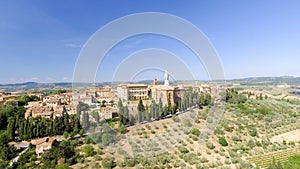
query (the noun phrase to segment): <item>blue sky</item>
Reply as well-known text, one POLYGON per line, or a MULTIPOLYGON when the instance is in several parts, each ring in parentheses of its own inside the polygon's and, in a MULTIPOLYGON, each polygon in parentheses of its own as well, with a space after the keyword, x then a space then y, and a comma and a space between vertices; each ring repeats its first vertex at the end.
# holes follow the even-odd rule
MULTIPOLYGON (((14 83, 30 81, 45 82, 54 82, 71 81, 76 60, 82 47, 91 35, 104 25, 120 17, 139 12, 158 12, 169 13, 185 19, 197 26, 210 40, 218 52, 227 79, 258 76, 300 76, 300 1, 294 0, 285 1, 273 0, 241 1, 235 0, 223 1, 219 0, 203 1, 101 1, 85 1, 69 0, 63 1, 55 0, 47 1, 29 0, 25 1, 3 0, 0 3, 0 83, 14 83)), ((188 50, 183 48, 179 43, 163 37, 145 35, 128 39, 112 50, 99 70, 96 81, 107 81, 111 77, 105 77, 106 71, 111 71, 124 57, 138 49, 153 47, 159 47, 173 52, 180 56, 191 68, 202 67, 201 63, 196 65, 188 50), (126 48, 133 46, 130 50, 125 51, 122 46, 126 48)), ((204 68, 199 68, 198 78, 206 79, 204 68)), ((139 75, 141 80, 154 75, 146 71, 147 76, 139 75)))

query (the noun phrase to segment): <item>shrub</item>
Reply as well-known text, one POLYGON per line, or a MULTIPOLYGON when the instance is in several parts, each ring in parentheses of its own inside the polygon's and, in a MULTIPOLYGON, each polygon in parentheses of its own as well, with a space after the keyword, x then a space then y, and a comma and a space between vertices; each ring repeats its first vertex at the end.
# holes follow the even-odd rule
POLYGON ((240 137, 236 136, 233 136, 231 137, 232 141, 238 142, 236 141, 242 141, 240 137))
POLYGON ((151 126, 147 124, 146 127, 148 130, 151 130, 151 126))
POLYGON ((204 157, 202 157, 201 159, 200 157, 200 162, 203 163, 207 163, 208 161, 208 159, 204 157))
POLYGON ((112 135, 109 133, 104 133, 102 136, 102 144, 106 146, 113 142, 114 140, 113 135, 112 135))
POLYGON ((206 144, 207 148, 212 149, 216 148, 215 147, 213 143, 209 142, 207 143, 206 144))
POLYGON ((216 135, 220 134, 218 135, 224 135, 225 134, 223 130, 222 130, 218 127, 214 130, 214 134, 216 135))
POLYGON ((86 157, 87 157, 92 155, 94 151, 94 148, 90 145, 86 145, 83 149, 83 151, 86 157))
POLYGON ((228 126, 230 125, 225 125, 224 128, 225 131, 229 132, 233 132, 233 127, 228 126))
POLYGON ((111 168, 115 167, 115 163, 113 157, 106 157, 102 160, 102 164, 103 168, 107 169, 111 169, 111 168))
POLYGON ((192 124, 189 119, 185 119, 183 122, 184 126, 191 127, 192 127, 192 124))
POLYGON ((229 159, 225 159, 225 164, 228 164, 226 165, 231 164, 231 161, 229 159))
POLYGON ((60 165, 56 165, 55 168, 56 169, 68 169, 69 168, 68 164, 58 164, 60 165))
POLYGON ((255 137, 257 136, 257 132, 256 128, 252 127, 254 128, 250 128, 249 131, 250 136, 255 137))
POLYGON ((181 153, 185 153, 184 154, 189 152, 187 148, 182 146, 179 146, 178 149, 181 153))
POLYGON ((199 111, 198 114, 198 118, 201 119, 206 120, 207 116, 207 114, 208 113, 204 112, 199 111))
POLYGON ((116 165, 121 168, 127 167, 126 166, 123 161, 118 161, 117 160, 116 165))
POLYGON ((224 137, 220 137, 219 140, 219 144, 225 147, 226 146, 228 146, 228 143, 224 137))
POLYGON ((138 163, 136 159, 134 159, 126 158, 125 161, 125 165, 128 167, 133 167, 138 163))
POLYGON ((249 140, 247 144, 250 148, 252 148, 256 146, 256 144, 253 140, 249 140))
POLYGON ((195 164, 198 159, 196 154, 192 153, 188 153, 183 155, 183 160, 188 163, 192 165, 195 164))
POLYGON ((194 128, 189 132, 192 134, 198 136, 200 135, 200 130, 196 128, 194 128))
POLYGON ((192 138, 194 141, 198 141, 200 139, 198 137, 193 135, 192 138))
POLYGON ((69 133, 65 131, 63 134, 63 135, 66 140, 69 136, 69 133))

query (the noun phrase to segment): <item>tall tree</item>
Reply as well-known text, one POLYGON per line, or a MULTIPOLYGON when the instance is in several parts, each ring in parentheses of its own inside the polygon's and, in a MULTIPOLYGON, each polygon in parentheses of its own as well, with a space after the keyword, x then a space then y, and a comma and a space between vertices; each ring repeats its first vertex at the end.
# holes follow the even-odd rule
POLYGON ((124 107, 122 102, 120 98, 119 97, 118 106, 118 112, 119 122, 122 123, 125 121, 123 120, 124 118, 124 107))
POLYGON ((143 122, 143 113, 140 111, 138 111, 138 121, 139 123, 143 122))
POLYGON ((128 123, 129 119, 129 110, 127 106, 125 106, 124 108, 123 106, 123 110, 124 116, 123 114, 122 124, 125 125, 128 123))
POLYGON ((15 126, 15 121, 14 117, 9 117, 8 120, 8 124, 7 128, 8 138, 13 141, 15 140, 15 129, 16 131, 15 126))
POLYGON ((91 114, 95 120, 97 124, 98 123, 100 122, 100 117, 98 112, 96 111, 92 111, 91 114))
POLYGON ((83 126, 85 130, 88 130, 90 126, 89 115, 89 113, 87 112, 83 112, 82 126, 83 126))
POLYGON ((154 120, 156 116, 155 113, 156 108, 155 110, 156 104, 154 100, 151 101, 150 110, 150 118, 154 118, 154 120))
POLYGON ((144 107, 142 99, 140 97, 137 109, 139 112, 145 112, 145 107, 144 107))
POLYGON ((162 116, 164 116, 164 117, 168 115, 168 106, 166 105, 165 104, 164 109, 162 116))
POLYGON ((158 113, 159 117, 161 117, 163 113, 163 105, 161 97, 159 100, 158 107, 158 113))
POLYGON ((167 111, 170 112, 172 111, 172 107, 170 97, 168 97, 167 104, 167 111))

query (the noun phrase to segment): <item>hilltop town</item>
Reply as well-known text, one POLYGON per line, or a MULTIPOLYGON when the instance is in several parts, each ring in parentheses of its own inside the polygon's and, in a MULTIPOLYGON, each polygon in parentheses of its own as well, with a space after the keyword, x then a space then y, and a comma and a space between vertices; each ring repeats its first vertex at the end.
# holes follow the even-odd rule
POLYGON ((221 83, 170 83, 167 70, 165 72, 164 81, 160 84, 155 77, 152 84, 134 83, 122 83, 112 86, 107 85, 99 87, 95 86, 82 88, 73 91, 69 88, 34 92, 3 92, 0 96, 1 146, 2 158, 0 165, 4 167, 19 168, 23 166, 44 168, 59 167, 83 168, 87 167, 106 168, 143 167, 148 168, 154 166, 177 168, 183 167, 194 168, 243 168, 266 167, 272 163, 272 156, 283 159, 282 163, 287 162, 289 157, 297 154, 299 150, 299 118, 299 99, 297 85, 284 83, 271 83, 263 80, 253 82, 233 81, 225 85, 221 83), (58 155, 53 157, 53 153, 58 155))
MULTIPOLYGON (((175 112, 179 110, 186 90, 190 89, 194 92, 204 95, 207 94, 211 94, 211 86, 205 83, 198 85, 194 84, 184 85, 170 85, 168 72, 166 70, 165 75, 164 84, 158 84, 158 80, 156 78, 153 80, 153 84, 139 84, 135 83, 119 84, 115 89, 110 86, 105 86, 100 88, 92 87, 94 88, 89 88, 79 94, 76 93, 71 90, 64 90, 56 94, 30 93, 26 93, 30 97, 35 97, 36 100, 28 102, 26 106, 25 118, 41 116, 42 117, 51 119, 55 119, 55 117, 62 116, 63 112, 70 114, 77 114, 79 102, 95 108, 92 110, 98 111, 101 117, 112 118, 118 111, 116 104, 120 99, 130 110, 130 112, 136 115, 137 111, 137 106, 140 99, 143 100, 144 106, 149 108, 153 100, 157 104, 161 99, 163 107, 168 105, 166 104, 171 104, 175 112)), ((3 93, 0 97, 0 104, 8 104, 8 103, 16 105, 18 104, 15 98, 23 94, 17 94, 3 93)))

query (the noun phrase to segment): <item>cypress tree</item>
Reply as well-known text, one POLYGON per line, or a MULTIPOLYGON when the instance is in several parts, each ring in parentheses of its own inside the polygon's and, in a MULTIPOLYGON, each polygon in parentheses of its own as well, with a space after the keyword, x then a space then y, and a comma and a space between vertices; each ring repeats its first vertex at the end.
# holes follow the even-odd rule
POLYGON ((7 129, 9 140, 10 140, 14 141, 15 139, 15 119, 13 117, 9 117, 8 120, 8 124, 7 129))

